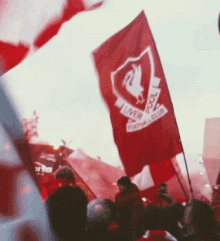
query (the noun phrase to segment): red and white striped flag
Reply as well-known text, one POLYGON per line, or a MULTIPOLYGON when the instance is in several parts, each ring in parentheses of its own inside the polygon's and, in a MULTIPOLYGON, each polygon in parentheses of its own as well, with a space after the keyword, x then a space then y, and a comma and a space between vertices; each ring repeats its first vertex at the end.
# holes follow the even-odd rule
POLYGON ((2 0, 0 3, 0 23, 1 21, 0 30, 0 63, 3 73, 14 67, 22 61, 30 52, 35 51, 45 44, 58 33, 63 23, 71 19, 75 15, 80 12, 97 8, 103 3, 103 0, 62 0, 58 1, 50 0, 2 0))
POLYGON ((5 87, 1 79, 0 80, 0 130, 1 137, 0 142, 2 149, 0 153, 0 182, 1 180, 0 192, 1 196, 0 201, 0 240, 56 240, 50 229, 45 206, 42 202, 37 182, 37 180, 28 145, 22 129, 22 125, 17 116, 9 101, 9 97, 6 93, 5 87))
POLYGON ((147 197, 152 200, 153 200, 157 191, 158 187, 161 183, 166 183, 168 187, 168 191, 174 199, 176 201, 182 203, 187 201, 188 197, 189 189, 185 182, 184 178, 180 169, 176 157, 162 161, 161 162, 144 166, 143 170, 132 178, 132 182, 136 184, 141 192, 142 197, 147 197))
MULTIPOLYGON (((113 131, 114 139, 118 149, 120 157, 126 172, 130 177, 134 177, 134 180, 143 191, 150 188, 155 192, 155 188, 161 183, 170 181, 177 175, 171 158, 182 152, 182 147, 173 109, 166 81, 154 41, 144 12, 142 11, 130 24, 110 38, 97 49, 93 53, 96 68, 99 78, 99 82, 101 94, 109 109, 113 131)), ((176 179, 178 188, 181 188, 178 183, 176 179)))

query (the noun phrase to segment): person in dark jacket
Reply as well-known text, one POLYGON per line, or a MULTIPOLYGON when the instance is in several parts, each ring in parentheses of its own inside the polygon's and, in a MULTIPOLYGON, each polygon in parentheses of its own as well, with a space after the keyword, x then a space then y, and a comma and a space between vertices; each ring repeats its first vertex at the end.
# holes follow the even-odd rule
POLYGON ((178 203, 174 203, 170 206, 167 206, 165 209, 166 214, 167 212, 167 231, 177 239, 180 239, 182 234, 181 229, 179 225, 181 222, 183 218, 184 212, 184 207, 182 204, 178 203))
POLYGON ((132 185, 130 178, 126 176, 125 176, 121 178, 120 178, 117 183, 119 189, 119 193, 116 194, 115 198, 116 208, 118 215, 118 221, 121 227, 124 227, 124 229, 131 233, 132 239, 136 239, 142 236, 143 234, 143 230, 142 226, 145 209, 137 187, 135 186, 137 185, 132 185))
POLYGON ((168 213, 163 208, 150 204, 147 208, 145 214, 144 221, 144 225, 145 233, 142 238, 141 238, 136 241, 164 241, 177 241, 177 239, 168 232, 168 213))
POLYGON ((51 226, 52 229, 58 238, 62 241, 73 241, 71 240, 80 241, 84 241, 85 237, 85 230, 87 222, 87 205, 88 201, 86 196, 82 189, 76 186, 75 187, 67 186, 63 186, 55 191, 52 195, 49 196, 46 202, 46 205, 51 226))
POLYGON ((220 235, 217 231, 217 224, 214 213, 210 205, 204 202, 195 199, 191 201, 191 202, 185 209, 184 215, 183 222, 186 227, 186 232, 181 240, 184 241, 191 241, 198 240, 205 241, 220 240, 220 235))

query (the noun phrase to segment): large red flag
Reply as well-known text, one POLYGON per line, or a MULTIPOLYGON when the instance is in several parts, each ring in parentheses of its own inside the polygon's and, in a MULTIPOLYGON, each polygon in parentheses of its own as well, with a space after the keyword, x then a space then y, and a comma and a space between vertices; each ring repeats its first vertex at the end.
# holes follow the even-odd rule
POLYGON ((143 11, 129 25, 109 39, 93 52, 96 67, 99 77, 99 81, 101 94, 108 106, 113 129, 114 139, 126 172, 130 177, 141 172, 146 165, 159 163, 164 160, 168 160, 173 157, 182 152, 182 148, 179 134, 175 119, 174 112, 166 81, 154 41, 146 18, 143 11))
POLYGON ((57 34, 64 23, 69 20, 75 15, 80 12, 93 9, 99 7, 103 2, 103 0, 62 0, 58 1, 50 0, 45 1, 45 0, 4 0, 0 2, 0 58, 1 72, 4 73, 17 65, 25 58, 30 51, 34 51, 38 49, 48 42, 53 37, 57 34))

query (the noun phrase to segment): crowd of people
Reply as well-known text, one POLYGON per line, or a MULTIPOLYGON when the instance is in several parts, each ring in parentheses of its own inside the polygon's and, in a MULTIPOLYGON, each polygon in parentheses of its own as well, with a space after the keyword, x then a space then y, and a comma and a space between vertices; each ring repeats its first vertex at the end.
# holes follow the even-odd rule
POLYGON ((174 241, 178 240, 182 241, 201 240, 220 240, 220 229, 213 210, 209 204, 199 200, 193 199, 185 206, 175 202, 173 198, 169 195, 166 188, 166 184, 161 184, 157 194, 156 200, 146 206, 144 205, 138 189, 136 185, 132 183, 129 177, 125 176, 119 179, 117 183, 119 191, 116 195, 114 201, 107 199, 96 199, 89 202, 85 193, 81 188, 74 184, 74 176, 71 169, 64 167, 57 170, 55 177, 55 181, 50 189, 49 195, 46 200, 46 205, 48 213, 51 229, 58 241, 125 241, 170 240, 174 241))

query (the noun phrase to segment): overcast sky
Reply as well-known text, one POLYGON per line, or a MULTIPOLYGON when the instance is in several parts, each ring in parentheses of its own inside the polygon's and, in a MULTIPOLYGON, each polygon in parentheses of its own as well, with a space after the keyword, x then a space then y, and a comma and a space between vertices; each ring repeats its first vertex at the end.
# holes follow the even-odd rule
POLYGON ((156 43, 169 88, 185 152, 191 169, 197 168, 198 157, 203 151, 203 145, 205 118, 220 117, 220 38, 217 25, 218 15, 220 11, 220 0, 169 0, 165 1, 161 0, 106 0, 102 7, 93 11, 80 13, 64 24, 58 35, 50 41, 43 47, 16 67, 4 75, 4 79, 7 83, 19 112, 22 117, 31 118, 35 109, 40 118, 38 129, 40 138, 47 141, 53 145, 61 144, 60 139, 68 141, 73 140, 70 147, 74 149, 81 148, 89 155, 93 157, 100 156, 104 162, 118 166, 120 162, 117 150, 113 140, 112 129, 108 112, 100 96, 98 85, 98 79, 96 75, 91 53, 96 48, 108 38, 128 24, 144 9, 156 43))

